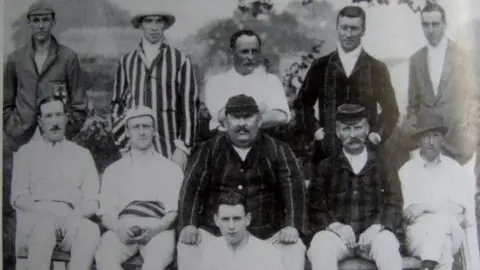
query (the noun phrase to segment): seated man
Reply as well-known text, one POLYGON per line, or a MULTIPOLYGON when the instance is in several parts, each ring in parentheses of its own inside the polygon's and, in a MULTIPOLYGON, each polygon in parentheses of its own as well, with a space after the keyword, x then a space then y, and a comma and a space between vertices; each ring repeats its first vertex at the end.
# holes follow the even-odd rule
POLYGON ((312 264, 312 269, 334 270, 338 268, 338 261, 357 255, 369 260, 374 260, 379 270, 397 270, 402 269, 402 261, 395 233, 401 221, 402 205, 402 196, 397 174, 386 171, 385 163, 366 147, 365 141, 369 133, 369 125, 367 121, 365 107, 355 104, 343 104, 337 109, 336 135, 341 140, 343 148, 339 153, 326 159, 319 163, 315 170, 315 175, 309 188, 309 197, 308 212, 313 238, 307 254, 312 264))
POLYGON ((102 223, 108 230, 102 237, 100 245, 95 256, 98 270, 122 269, 121 265, 135 254, 140 253, 144 261, 142 269, 164 269, 174 260, 175 236, 172 226, 177 216, 178 195, 183 178, 183 174, 179 166, 164 157, 154 150, 153 137, 155 133, 154 114, 150 108, 141 106, 129 110, 126 114, 125 123, 131 146, 131 150, 121 159, 107 167, 103 177, 100 195, 100 214, 102 223))
POLYGON ((60 97, 51 96, 41 100, 37 109, 39 126, 43 139, 33 140, 21 147, 14 157, 14 163, 12 181, 11 204, 17 211, 17 237, 16 242, 17 252, 27 246, 28 250, 27 269, 44 270, 50 269, 52 251, 56 246, 62 250, 71 252, 70 269, 83 270, 90 269, 100 237, 99 227, 89 219, 98 209, 99 178, 94 161, 89 151, 65 139, 66 117, 64 103, 60 97))
POLYGON ((264 270, 282 270, 280 254, 270 243, 259 239, 248 232, 246 228, 250 225, 251 219, 251 214, 247 208, 247 203, 244 196, 238 192, 232 191, 232 192, 221 195, 216 204, 216 212, 214 216, 214 220, 222 235, 222 236, 206 244, 201 260, 201 270, 213 270, 220 269, 224 270, 237 269, 264 270))
POLYGON ((258 106, 253 98, 245 95, 237 95, 229 99, 225 107, 227 132, 222 132, 210 140, 203 143, 195 152, 189 161, 179 200, 179 217, 180 241, 178 245, 178 270, 195 270, 206 244, 221 234, 214 222, 214 215, 216 211, 216 202, 219 197, 234 190, 244 192, 252 217, 249 231, 252 235, 269 242, 281 251, 283 268, 291 270, 304 270, 305 248, 298 234, 305 232, 306 212, 306 195, 301 172, 294 155, 287 145, 259 132, 261 119, 258 106))
POLYGON ((414 256, 418 256, 422 261, 422 270, 426 269, 431 270, 435 269, 442 270, 452 269, 453 257, 461 246, 464 236, 462 226, 464 222, 469 201, 473 201, 473 197, 468 195, 469 190, 467 180, 471 179, 456 161, 442 154, 441 150, 443 137, 449 129, 443 125, 443 118, 438 115, 429 115, 419 119, 418 128, 413 137, 420 144, 420 153, 412 158, 400 169, 399 173, 404 201, 404 222, 406 226, 406 247, 414 256))

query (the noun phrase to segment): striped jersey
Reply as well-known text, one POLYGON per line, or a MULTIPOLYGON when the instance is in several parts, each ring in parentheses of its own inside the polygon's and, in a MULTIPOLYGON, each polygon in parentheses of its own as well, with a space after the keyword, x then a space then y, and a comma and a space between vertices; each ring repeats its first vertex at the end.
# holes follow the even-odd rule
POLYGON ((178 50, 164 43, 160 47, 159 52, 149 68, 141 41, 138 48, 122 57, 119 62, 116 73, 112 101, 112 127, 116 145, 121 149, 129 148, 124 123, 125 112, 130 108, 141 105, 149 107, 156 113, 155 123, 157 128, 157 136, 153 139, 157 151, 169 159, 175 147, 179 144, 187 148, 191 147, 196 133, 199 104, 198 91, 192 65, 188 58, 178 50))

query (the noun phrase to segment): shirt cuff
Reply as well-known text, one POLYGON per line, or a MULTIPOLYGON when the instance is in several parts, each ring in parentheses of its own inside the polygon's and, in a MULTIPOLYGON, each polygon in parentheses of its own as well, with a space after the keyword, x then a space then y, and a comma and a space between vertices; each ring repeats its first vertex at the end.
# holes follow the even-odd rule
POLYGON ((191 150, 186 146, 184 142, 178 139, 174 141, 175 146, 181 150, 188 155, 190 155, 191 150))

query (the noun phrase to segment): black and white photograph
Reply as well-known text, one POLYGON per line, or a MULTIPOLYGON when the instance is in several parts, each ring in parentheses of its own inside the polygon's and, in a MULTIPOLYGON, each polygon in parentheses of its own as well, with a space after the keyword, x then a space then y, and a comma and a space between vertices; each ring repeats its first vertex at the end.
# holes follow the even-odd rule
POLYGON ((480 270, 480 88, 480 0, 4 0, 0 2, 2 17, 3 156, 2 229, 3 269, 10 270, 358 270, 480 270))

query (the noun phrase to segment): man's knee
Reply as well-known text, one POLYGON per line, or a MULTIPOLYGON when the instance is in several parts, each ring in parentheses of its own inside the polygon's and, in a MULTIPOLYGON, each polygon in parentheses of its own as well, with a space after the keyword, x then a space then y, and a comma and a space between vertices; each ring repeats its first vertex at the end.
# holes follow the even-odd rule
POLYGON ((162 269, 166 267, 171 264, 174 259, 175 247, 175 232, 172 230, 167 230, 159 234, 152 238, 143 251, 142 254, 144 261, 142 269, 144 270, 155 269, 162 269))
POLYGON ((313 256, 326 255, 331 256, 328 254, 331 254, 336 251, 333 247, 337 246, 335 244, 338 240, 338 236, 335 234, 329 231, 324 230, 316 233, 313 238, 310 244, 308 251, 309 254, 313 253, 313 256))
POLYGON ((388 254, 398 256, 396 255, 400 256, 399 249, 399 242, 394 233, 391 232, 387 230, 385 230, 381 232, 373 239, 371 248, 371 252, 373 256, 381 254, 388 254))
POLYGON ((98 245, 100 241, 100 229, 98 225, 91 221, 87 219, 82 219, 77 226, 76 237, 75 241, 79 241, 83 244, 93 244, 98 245))
POLYGON ((54 218, 48 217, 44 217, 35 222, 31 231, 29 238, 29 244, 32 244, 38 242, 45 245, 49 242, 51 242, 55 243, 56 239, 56 224, 54 218))
MULTIPOLYGON (((116 261, 117 256, 115 254, 119 251, 118 244, 119 240, 115 234, 111 231, 107 231, 101 238, 100 243, 95 253, 95 258, 97 265, 102 266, 109 265, 113 263, 115 265, 120 263, 116 261)), ((108 269, 106 268, 100 268, 98 269, 108 269)))

